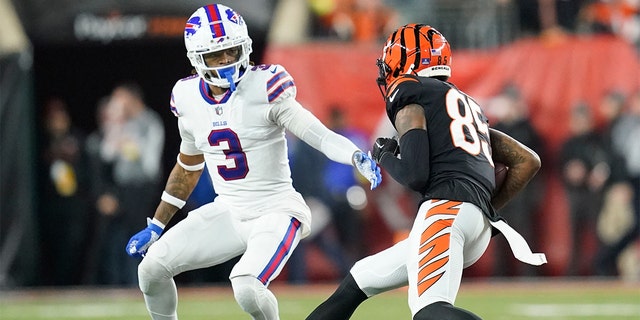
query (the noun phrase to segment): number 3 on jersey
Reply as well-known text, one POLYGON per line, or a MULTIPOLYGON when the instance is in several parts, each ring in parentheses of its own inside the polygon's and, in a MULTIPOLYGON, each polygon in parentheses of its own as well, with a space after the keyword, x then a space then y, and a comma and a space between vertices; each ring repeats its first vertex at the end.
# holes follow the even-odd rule
POLYGON ((208 139, 210 146, 220 146, 224 141, 229 146, 223 151, 227 159, 233 160, 235 166, 223 165, 218 165, 217 170, 221 177, 228 181, 233 180, 241 179, 245 178, 248 172, 248 166, 246 156, 243 150, 239 139, 236 133, 229 129, 224 129, 220 130, 212 130, 209 135, 208 139))
POLYGON ((460 148, 470 154, 477 156, 482 152, 493 168, 494 165, 492 159, 489 143, 489 129, 488 124, 481 120, 482 111, 480 107, 474 100, 470 99, 459 91, 453 89, 448 91, 446 98, 446 106, 447 112, 451 119, 450 129, 453 145, 460 148), (465 135, 465 128, 467 132, 465 135))

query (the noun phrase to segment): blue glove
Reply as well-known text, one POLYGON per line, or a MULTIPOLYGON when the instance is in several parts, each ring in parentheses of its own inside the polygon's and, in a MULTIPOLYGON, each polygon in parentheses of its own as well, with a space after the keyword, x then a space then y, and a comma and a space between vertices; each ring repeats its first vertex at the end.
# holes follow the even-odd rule
POLYGON ((372 160, 370 156, 361 151, 356 151, 353 156, 353 161, 354 165, 357 169, 371 184, 371 190, 375 189, 381 182, 382 180, 381 172, 375 161, 372 160))
POLYGON ((148 226, 143 230, 131 237, 126 247, 126 251, 129 256, 136 257, 143 257, 148 249, 154 242, 158 240, 163 231, 164 227, 153 223, 153 221, 149 218, 147 218, 147 222, 148 226))

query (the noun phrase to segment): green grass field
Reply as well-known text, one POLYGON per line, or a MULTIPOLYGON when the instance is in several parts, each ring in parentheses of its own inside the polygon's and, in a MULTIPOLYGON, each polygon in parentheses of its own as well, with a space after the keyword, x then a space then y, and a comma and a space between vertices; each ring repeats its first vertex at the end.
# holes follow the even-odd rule
MULTIPOLYGON (((640 283, 633 284, 605 281, 572 281, 535 279, 535 281, 483 282, 464 283, 458 297, 457 305, 473 311, 484 319, 541 319, 545 320, 584 319, 592 320, 607 319, 640 319, 640 283)), ((137 320, 149 319, 140 293, 136 290, 108 289, 69 289, 65 290, 33 290, 0 292, 0 320, 33 320, 40 319, 59 320, 88 319, 97 320, 118 319, 137 320)), ((217 319, 222 320, 250 319, 238 308, 228 287, 204 287, 199 288, 179 288, 179 315, 181 320, 217 319)), ((271 286, 279 301, 282 320, 301 320, 334 289, 336 285, 288 286, 277 283, 271 286)), ((389 319, 410 319, 405 291, 401 289, 375 297, 365 302, 351 318, 356 320, 389 319)))

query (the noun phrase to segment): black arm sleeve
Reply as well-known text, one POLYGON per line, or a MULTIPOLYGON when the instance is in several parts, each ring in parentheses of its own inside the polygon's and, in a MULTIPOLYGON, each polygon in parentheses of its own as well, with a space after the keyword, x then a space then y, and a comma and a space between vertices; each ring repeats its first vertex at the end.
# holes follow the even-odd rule
POLYGON ((381 159, 380 164, 396 181, 418 192, 423 193, 426 189, 429 178, 429 138, 426 130, 420 129, 412 129, 404 134, 400 139, 400 152, 401 158, 399 159, 390 153, 383 154, 381 159))

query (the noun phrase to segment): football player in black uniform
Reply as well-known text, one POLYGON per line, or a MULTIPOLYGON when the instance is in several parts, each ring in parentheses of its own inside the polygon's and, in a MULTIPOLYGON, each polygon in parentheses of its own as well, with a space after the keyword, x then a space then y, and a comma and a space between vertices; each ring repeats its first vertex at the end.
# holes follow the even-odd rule
POLYGON ((399 182, 421 194, 423 198, 408 238, 381 252, 358 261, 333 295, 315 309, 307 319, 348 319, 360 303, 373 295, 408 284, 409 305, 414 320, 433 319, 480 319, 477 315, 453 305, 461 282, 463 269, 475 263, 486 250, 494 229, 503 233, 511 245, 515 256, 523 262, 538 265, 547 262, 544 254, 532 253, 525 240, 502 220, 495 210, 503 205, 527 184, 540 168, 540 158, 531 150, 503 133, 490 129, 487 118, 478 104, 474 100, 447 81, 451 74, 451 49, 445 37, 435 29, 427 25, 411 24, 402 27, 392 33, 385 44, 382 56, 377 62, 379 73, 378 83, 385 98, 387 113, 398 133, 399 141, 389 138, 378 138, 373 148, 373 158, 399 182), (504 183, 496 191, 494 171, 494 160, 509 166, 504 183))

